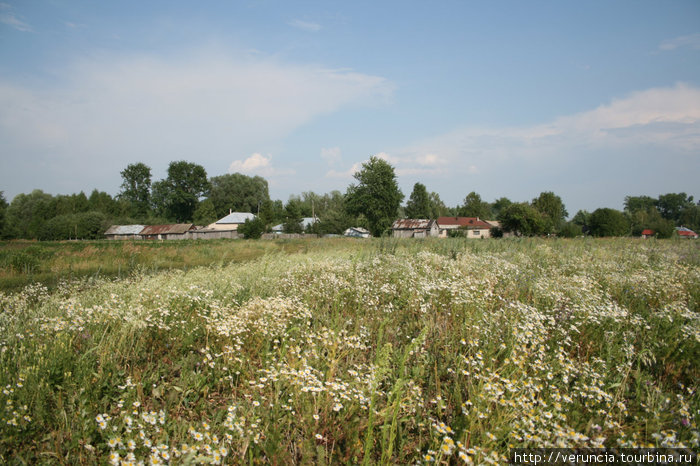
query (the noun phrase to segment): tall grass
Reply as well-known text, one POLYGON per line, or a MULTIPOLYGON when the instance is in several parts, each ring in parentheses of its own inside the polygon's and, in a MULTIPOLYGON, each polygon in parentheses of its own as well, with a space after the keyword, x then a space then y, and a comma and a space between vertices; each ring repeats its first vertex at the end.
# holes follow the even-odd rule
POLYGON ((69 251, 40 244, 53 253, 46 261, 96 261, 100 253, 121 257, 152 254, 150 265, 118 280, 100 274, 89 281, 59 282, 50 290, 39 283, 0 296, 0 386, 0 461, 22 463, 164 463, 383 464, 427 462, 505 462, 511 447, 698 446, 700 331, 700 268, 696 243, 619 240, 528 240, 478 241, 459 239, 417 241, 383 239, 374 241, 219 242, 145 246, 96 243, 69 251))

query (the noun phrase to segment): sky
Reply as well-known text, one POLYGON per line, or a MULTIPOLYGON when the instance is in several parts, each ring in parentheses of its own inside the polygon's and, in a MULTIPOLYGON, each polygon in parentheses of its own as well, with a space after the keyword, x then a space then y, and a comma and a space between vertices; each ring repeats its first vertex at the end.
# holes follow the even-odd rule
POLYGON ((96 189, 117 195, 122 181, 119 171, 139 161, 151 167, 154 181, 165 178, 169 162, 185 160, 203 165, 210 177, 237 172, 267 178, 273 200, 305 192, 346 191, 356 171, 373 155, 386 159, 395 168, 399 185, 407 199, 417 181, 438 194, 448 206, 460 205, 471 190, 490 202, 504 196, 514 201, 530 201, 546 190, 560 195, 569 213, 602 207, 623 208, 624 196, 685 192, 700 199, 700 3, 696 1, 395 1, 156 1, 0 0, 0 188, 7 200, 36 189, 59 195, 96 189))

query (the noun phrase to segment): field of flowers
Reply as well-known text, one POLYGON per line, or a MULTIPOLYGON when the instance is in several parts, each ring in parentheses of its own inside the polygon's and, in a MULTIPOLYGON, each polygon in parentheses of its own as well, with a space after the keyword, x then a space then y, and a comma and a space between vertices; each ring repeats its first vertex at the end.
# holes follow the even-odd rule
POLYGON ((503 463, 513 447, 662 446, 698 447, 700 408, 700 246, 697 242, 620 240, 524 240, 474 241, 452 239, 436 241, 369 240, 361 246, 309 249, 299 253, 266 255, 248 262, 63 284, 50 291, 38 284, 0 295, 0 462, 74 464, 177 464, 202 463, 343 464, 503 463))

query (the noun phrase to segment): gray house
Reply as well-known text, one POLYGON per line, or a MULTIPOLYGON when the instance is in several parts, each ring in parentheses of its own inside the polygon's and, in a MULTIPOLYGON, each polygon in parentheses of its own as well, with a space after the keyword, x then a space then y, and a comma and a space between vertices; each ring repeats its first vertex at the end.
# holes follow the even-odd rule
POLYGON ((440 233, 439 225, 436 220, 420 219, 397 219, 392 226, 392 236, 402 238, 413 238, 434 237, 438 237, 440 233))

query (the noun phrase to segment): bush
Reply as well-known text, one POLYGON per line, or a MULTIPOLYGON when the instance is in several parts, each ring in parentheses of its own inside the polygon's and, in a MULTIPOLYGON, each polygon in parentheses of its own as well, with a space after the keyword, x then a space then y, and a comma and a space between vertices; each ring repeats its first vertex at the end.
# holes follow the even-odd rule
POLYGON ((265 230, 265 224, 263 220, 257 217, 254 220, 247 219, 244 224, 239 227, 238 231, 244 235, 245 239, 259 239, 262 235, 265 230))

